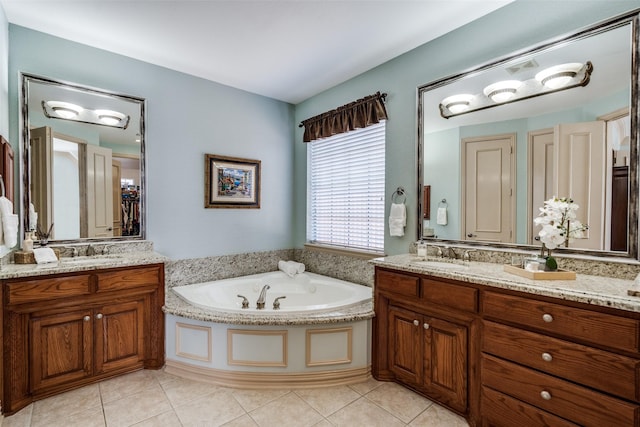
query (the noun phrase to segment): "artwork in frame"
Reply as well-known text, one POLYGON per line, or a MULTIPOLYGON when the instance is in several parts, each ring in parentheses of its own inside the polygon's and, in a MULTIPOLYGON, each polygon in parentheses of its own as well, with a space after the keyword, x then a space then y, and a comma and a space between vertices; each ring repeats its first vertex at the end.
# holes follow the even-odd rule
POLYGON ((209 154, 205 154, 205 208, 260 208, 260 178, 261 160, 255 160, 209 154))

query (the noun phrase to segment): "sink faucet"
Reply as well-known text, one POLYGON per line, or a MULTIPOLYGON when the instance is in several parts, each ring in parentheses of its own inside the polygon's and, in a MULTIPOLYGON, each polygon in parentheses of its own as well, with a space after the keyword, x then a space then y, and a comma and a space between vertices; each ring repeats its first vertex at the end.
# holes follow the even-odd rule
POLYGON ((264 309, 265 305, 266 293, 269 288, 270 290, 270 285, 264 285, 261 290, 259 297, 257 301, 257 309, 264 309))
POLYGON ((458 258, 457 254, 454 249, 455 248, 449 247, 447 248, 448 252, 448 257, 451 259, 456 259, 458 258))

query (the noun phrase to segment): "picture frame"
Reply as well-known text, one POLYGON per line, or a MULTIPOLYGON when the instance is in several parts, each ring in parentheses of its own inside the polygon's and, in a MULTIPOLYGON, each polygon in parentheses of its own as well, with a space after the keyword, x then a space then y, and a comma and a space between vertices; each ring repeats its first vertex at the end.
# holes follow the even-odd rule
POLYGON ((237 208, 260 209, 260 187, 261 161, 213 154, 205 154, 205 208, 237 208))

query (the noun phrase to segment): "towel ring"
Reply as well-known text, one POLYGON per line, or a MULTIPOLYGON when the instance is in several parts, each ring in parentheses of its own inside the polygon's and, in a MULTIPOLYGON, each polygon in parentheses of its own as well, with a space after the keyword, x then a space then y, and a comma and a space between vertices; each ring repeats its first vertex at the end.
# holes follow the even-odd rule
POLYGON ((398 187, 394 193, 393 193, 391 198, 393 203, 398 203, 398 199, 398 198, 402 197, 403 199, 399 203, 405 203, 406 199, 406 196, 405 191, 403 187, 398 187))
POLYGON ((439 201, 438 207, 447 207, 448 204, 447 203, 446 199, 443 198, 440 202, 439 201))

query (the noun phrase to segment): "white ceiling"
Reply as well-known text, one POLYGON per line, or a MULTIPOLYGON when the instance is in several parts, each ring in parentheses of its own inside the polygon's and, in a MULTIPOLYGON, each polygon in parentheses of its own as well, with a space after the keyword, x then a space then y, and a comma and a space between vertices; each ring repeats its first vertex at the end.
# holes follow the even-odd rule
POLYGON ((514 0, 206 0, 0 0, 8 21, 15 24, 262 95, 295 104, 336 85, 457 28, 509 3, 514 0))

